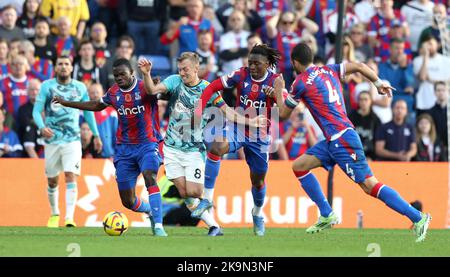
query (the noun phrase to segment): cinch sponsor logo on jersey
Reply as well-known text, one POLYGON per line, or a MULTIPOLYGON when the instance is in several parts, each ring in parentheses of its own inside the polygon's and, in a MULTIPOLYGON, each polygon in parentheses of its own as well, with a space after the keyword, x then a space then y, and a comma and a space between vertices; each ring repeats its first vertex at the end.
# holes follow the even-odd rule
POLYGON ((245 106, 250 107, 258 108, 262 108, 266 107, 266 102, 264 101, 258 101, 249 99, 247 95, 241 95, 240 98, 241 104, 242 102, 245 106))
POLYGON ((13 91, 12 89, 11 95, 14 96, 26 96, 28 95, 26 89, 14 89, 13 91))
POLYGON ((332 75, 332 72, 327 70, 323 68, 321 68, 319 69, 314 71, 309 74, 308 77, 306 84, 311 85, 312 85, 312 83, 317 76, 321 74, 327 74, 332 75))
POLYGON ((119 115, 136 115, 140 113, 145 112, 145 107, 141 105, 136 107, 130 108, 125 108, 124 104, 123 106, 122 104, 118 110, 119 115))

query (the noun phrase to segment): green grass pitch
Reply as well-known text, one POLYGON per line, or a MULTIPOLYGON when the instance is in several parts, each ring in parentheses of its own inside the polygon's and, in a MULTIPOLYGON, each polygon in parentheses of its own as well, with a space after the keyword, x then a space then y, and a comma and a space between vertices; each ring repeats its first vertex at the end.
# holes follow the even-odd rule
POLYGON ((119 237, 111 237, 106 235, 101 228, 68 228, 50 229, 42 227, 0 227, 0 256, 21 256, 38 257, 42 256, 65 257, 72 255, 78 255, 82 257, 103 256, 170 256, 175 257, 198 256, 259 257, 263 256, 274 257, 323 256, 341 256, 366 257, 370 255, 389 256, 450 256, 450 230, 429 230, 426 241, 416 244, 411 230, 365 229, 334 229, 311 235, 305 233, 305 229, 285 228, 270 228, 266 230, 266 236, 262 237, 254 236, 251 228, 225 228, 225 237, 206 237, 207 230, 203 228, 183 227, 166 227, 169 238, 152 237, 149 228, 131 228, 123 235, 119 237))

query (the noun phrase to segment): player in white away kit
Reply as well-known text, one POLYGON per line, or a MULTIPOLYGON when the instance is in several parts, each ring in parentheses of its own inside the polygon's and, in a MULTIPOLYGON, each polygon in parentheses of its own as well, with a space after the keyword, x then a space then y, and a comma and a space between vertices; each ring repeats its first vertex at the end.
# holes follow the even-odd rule
MULTIPOLYGON (((74 214, 77 197, 77 189, 76 176, 80 174, 82 152, 80 139, 79 116, 79 110, 62 106, 62 105, 50 102, 54 96, 59 96, 67 100, 74 101, 89 101, 87 89, 83 83, 71 78, 73 69, 71 59, 66 56, 57 57, 55 69, 55 78, 43 82, 40 91, 33 109, 33 118, 42 135, 45 139, 45 170, 48 181, 48 197, 51 208, 51 216, 48 222, 47 226, 53 228, 59 227, 59 216, 60 214, 58 204, 59 193, 58 188, 58 178, 61 171, 64 171, 66 186, 66 206, 65 227, 75 227, 74 214), (42 117, 43 110, 45 113, 45 124, 42 117)), ((102 143, 99 136, 93 112, 84 111, 84 117, 94 135, 94 142, 96 151, 101 152, 102 148, 102 143)))

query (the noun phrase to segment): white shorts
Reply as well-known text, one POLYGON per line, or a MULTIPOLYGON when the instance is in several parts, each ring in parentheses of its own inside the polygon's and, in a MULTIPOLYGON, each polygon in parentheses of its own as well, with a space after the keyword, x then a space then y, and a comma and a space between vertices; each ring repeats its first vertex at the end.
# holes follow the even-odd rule
POLYGON ((55 177, 59 175, 61 171, 66 172, 71 172, 77 175, 80 175, 81 168, 82 148, 80 140, 68 143, 62 144, 48 144, 44 146, 45 156, 45 168, 46 176, 49 178, 55 177))
POLYGON ((166 173, 166 175, 169 180, 178 178, 184 176, 188 182, 198 183, 203 185, 204 183, 205 161, 202 154, 199 152, 184 152, 164 145, 164 162, 166 173))

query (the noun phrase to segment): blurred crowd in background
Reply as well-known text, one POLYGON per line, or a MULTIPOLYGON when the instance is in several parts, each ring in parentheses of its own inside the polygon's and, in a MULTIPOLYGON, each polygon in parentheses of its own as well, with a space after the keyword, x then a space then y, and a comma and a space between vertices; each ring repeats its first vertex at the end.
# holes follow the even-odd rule
MULTIPOLYGON (((176 72, 176 56, 185 51, 197 52, 201 59, 200 77, 209 81, 247 65, 247 54, 255 44, 265 43, 280 51, 282 58, 275 70, 283 74, 288 90, 295 77, 290 60, 290 51, 299 42, 308 43, 315 53, 315 65, 334 63, 339 1, 319 0, 95 0, 22 0, 14 1, 2 0, 0 6, 0 144, 0 157, 43 157, 43 142, 32 119, 32 108, 42 82, 53 77, 53 66, 57 56, 68 55, 73 58, 73 78, 81 81, 87 86, 91 100, 99 99, 113 83, 112 64, 116 58, 125 58, 130 60, 138 77, 137 61, 141 55, 153 61, 152 75, 164 78, 176 72)), ((374 86, 358 74, 349 75, 343 82, 346 109, 361 138, 368 158, 372 160, 399 161, 448 161, 447 112, 450 75, 450 0, 423 0, 403 1, 381 0, 346 0, 344 22, 343 61, 362 62, 367 64, 396 89, 393 98, 378 95, 374 86)), ((272 124, 279 136, 273 138, 276 147, 271 159, 294 159, 324 137, 305 106, 299 105, 288 121, 272 124)), ((110 158, 114 154, 115 134, 118 125, 116 112, 112 108, 95 113, 104 148, 101 154, 94 152, 92 133, 85 122, 81 127, 83 158, 110 158)), ((167 126, 168 116, 165 101, 159 101, 162 133, 167 126)), ((236 91, 223 91, 223 97, 230 106, 235 106, 236 91)), ((226 155, 229 160, 243 158, 243 153, 226 155)))

